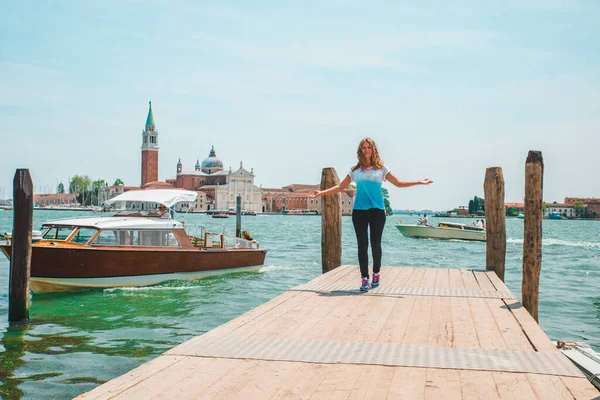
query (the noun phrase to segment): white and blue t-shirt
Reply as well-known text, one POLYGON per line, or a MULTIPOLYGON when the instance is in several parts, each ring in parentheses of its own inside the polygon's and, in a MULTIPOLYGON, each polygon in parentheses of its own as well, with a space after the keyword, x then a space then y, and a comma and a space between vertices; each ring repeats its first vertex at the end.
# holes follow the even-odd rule
POLYGON ((348 174, 353 182, 355 182, 357 189, 353 209, 358 210, 367 210, 371 208, 385 209, 384 201, 382 193, 382 183, 386 181, 386 177, 390 170, 385 164, 382 169, 367 168, 363 170, 360 167, 352 172, 352 168, 348 174))

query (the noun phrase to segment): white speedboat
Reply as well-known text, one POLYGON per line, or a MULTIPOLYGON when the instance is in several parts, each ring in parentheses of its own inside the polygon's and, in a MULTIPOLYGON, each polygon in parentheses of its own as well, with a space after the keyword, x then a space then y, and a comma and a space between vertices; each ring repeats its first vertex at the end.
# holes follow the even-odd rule
POLYGON ((405 236, 415 238, 442 239, 448 240, 452 239, 457 240, 482 241, 486 241, 486 232, 485 228, 481 228, 471 225, 459 223, 445 222, 440 222, 437 226, 425 225, 404 224, 398 223, 395 227, 405 236))
POLYGON ((596 388, 600 391, 600 354, 596 352, 588 345, 583 343, 567 341, 561 341, 563 340, 557 342, 557 348, 573 362, 585 375, 596 388))

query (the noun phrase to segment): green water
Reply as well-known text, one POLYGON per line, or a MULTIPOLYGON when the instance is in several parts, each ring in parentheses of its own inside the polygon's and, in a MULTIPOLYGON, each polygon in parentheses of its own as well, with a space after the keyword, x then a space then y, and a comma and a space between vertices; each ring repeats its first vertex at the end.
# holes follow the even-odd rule
MULTIPOLYGON (((66 294, 42 294, 32 296, 30 325, 9 327, 7 322, 8 294, 8 261, 0 254, 0 394, 5 398, 71 398, 126 372, 184 341, 220 325, 282 293, 289 288, 308 281, 320 274, 320 242, 321 220, 319 216, 276 216, 243 217, 243 227, 269 251, 264 266, 259 273, 236 274, 194 282, 173 282, 155 287, 95 290, 66 294)), ((543 261, 540 291, 540 324, 551 338, 584 341, 600 352, 600 223, 592 221, 546 221, 544 222, 543 261)), ((392 226, 399 220, 415 222, 417 217, 393 216, 388 218, 383 241, 383 265, 453 268, 485 268, 485 243, 422 240, 405 238, 392 226)), ((523 233, 523 220, 507 220, 506 284, 516 295, 520 294, 523 233)), ((188 226, 205 224, 213 231, 235 232, 235 218, 216 220, 204 215, 183 216, 188 226)), ((350 217, 343 217, 343 264, 356 264, 355 239, 350 217)), ((34 211, 34 229, 45 220, 86 214, 46 211, 34 211)), ((12 230, 12 212, 0 210, 0 232, 12 230)))

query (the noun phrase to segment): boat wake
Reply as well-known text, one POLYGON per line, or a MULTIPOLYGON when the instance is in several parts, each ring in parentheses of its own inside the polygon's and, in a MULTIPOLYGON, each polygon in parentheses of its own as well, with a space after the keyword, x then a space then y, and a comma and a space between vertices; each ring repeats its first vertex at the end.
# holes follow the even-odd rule
MULTIPOLYGON (((568 246, 577 247, 596 248, 600 248, 600 243, 596 242, 573 242, 559 239, 550 238, 546 239, 542 239, 542 246, 568 246)), ((522 239, 508 238, 507 243, 519 244, 523 244, 524 240, 522 239)))

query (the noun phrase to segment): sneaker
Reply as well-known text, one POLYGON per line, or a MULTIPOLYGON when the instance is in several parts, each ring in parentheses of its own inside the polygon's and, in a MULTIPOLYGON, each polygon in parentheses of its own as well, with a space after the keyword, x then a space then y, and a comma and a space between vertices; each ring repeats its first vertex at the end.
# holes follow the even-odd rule
POLYGON ((362 280, 360 288, 360 291, 368 292, 370 288, 369 282, 368 278, 363 277, 362 280))
POLYGON ((380 274, 378 273, 376 274, 374 274, 373 277, 371 284, 371 286, 372 288, 377 287, 380 285, 380 274))

